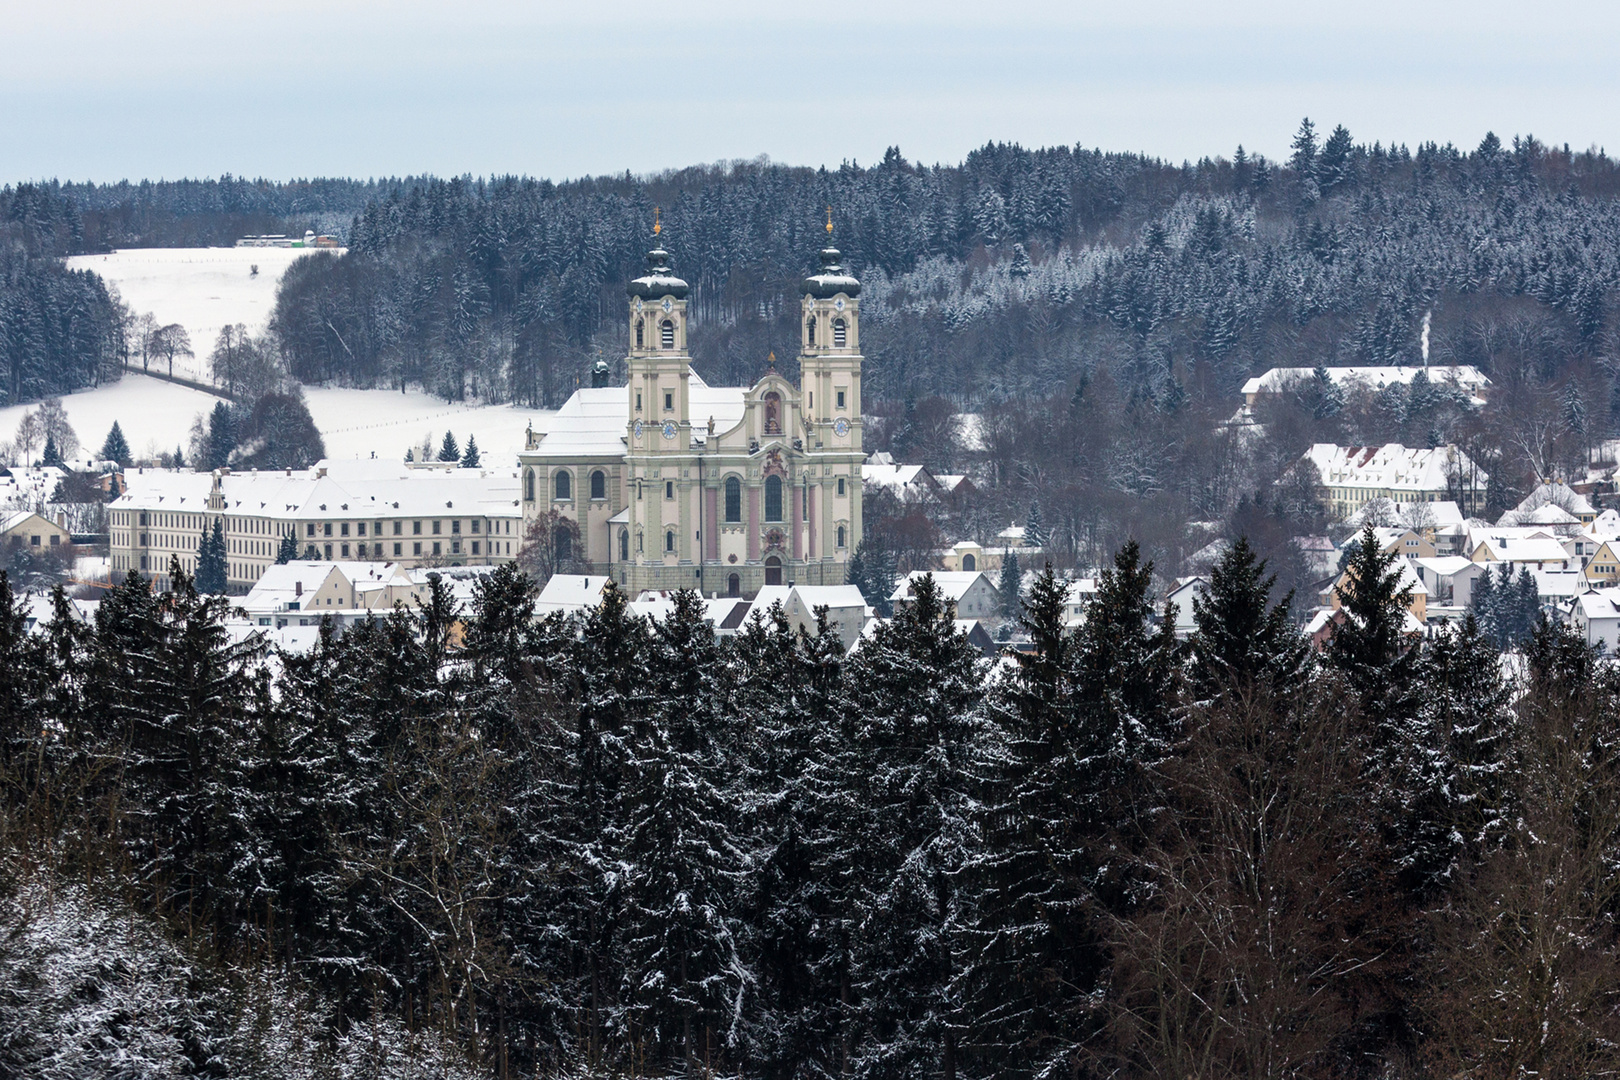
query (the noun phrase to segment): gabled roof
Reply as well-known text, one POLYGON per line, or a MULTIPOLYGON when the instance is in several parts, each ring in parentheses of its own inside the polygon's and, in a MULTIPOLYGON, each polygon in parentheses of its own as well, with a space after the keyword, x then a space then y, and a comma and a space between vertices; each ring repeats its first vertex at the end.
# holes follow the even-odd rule
POLYGON ((959 572, 941 571, 913 571, 899 583, 889 598, 892 602, 911 598, 913 583, 930 572, 942 596, 953 602, 959 602, 981 578, 993 591, 994 587, 982 572, 968 571, 959 572))
POLYGON ((1323 484, 1375 488, 1393 491, 1430 492, 1446 489, 1449 476, 1459 469, 1483 484, 1489 475, 1474 467, 1465 454, 1454 446, 1430 448, 1410 448, 1398 443, 1391 443, 1380 446, 1340 446, 1326 442, 1313 445, 1304 457, 1318 469, 1323 484))
MULTIPOLYGON (((552 457, 622 456, 626 451, 626 433, 632 419, 630 392, 626 386, 577 389, 555 412, 542 419, 542 430, 536 430, 536 444, 531 453, 552 457)), ((716 434, 723 433, 740 423, 745 413, 747 387, 710 387, 694 370, 688 379, 687 390, 689 413, 694 431, 706 429, 709 418, 714 418, 716 434)), ((661 419, 659 411, 651 410, 643 415, 651 420, 661 419)))
POLYGON ((599 601, 606 585, 610 578, 604 575, 553 574, 536 599, 536 612, 547 613, 559 610, 569 611, 587 607, 594 607, 599 601))
MULTIPOLYGON (((1434 366, 1426 367, 1386 366, 1356 366, 1328 367, 1324 369, 1330 380, 1339 386, 1358 381, 1374 389, 1381 389, 1393 385, 1408 385, 1422 371, 1431 383, 1455 383, 1462 389, 1473 395, 1492 384, 1475 366, 1434 366)), ((1271 369, 1261 375, 1247 380, 1240 391, 1244 394, 1281 392, 1292 383, 1314 379, 1316 369, 1309 367, 1284 367, 1271 369)))
POLYGON ((1485 547, 1492 561, 1517 562, 1563 562, 1572 557, 1556 538, 1548 536, 1524 536, 1502 535, 1499 530, 1482 534, 1474 538, 1476 553, 1480 544, 1485 547))

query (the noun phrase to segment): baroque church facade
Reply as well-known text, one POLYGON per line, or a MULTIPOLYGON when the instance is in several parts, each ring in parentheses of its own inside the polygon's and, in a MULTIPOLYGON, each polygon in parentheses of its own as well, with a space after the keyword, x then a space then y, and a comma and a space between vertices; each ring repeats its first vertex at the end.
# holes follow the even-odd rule
POLYGON ((800 378, 796 386, 770 366, 750 387, 710 387, 691 367, 688 343, 687 283, 675 275, 655 229, 655 248, 647 255, 648 273, 628 284, 628 385, 606 387, 606 364, 599 363, 592 387, 577 390, 540 431, 530 430, 520 456, 525 526, 546 517, 560 560, 589 564, 590 573, 607 574, 631 593, 691 587, 707 595, 751 596, 764 585, 843 585, 848 558, 862 537, 859 281, 840 267, 840 253, 830 246, 820 253, 821 268, 799 288, 800 378))

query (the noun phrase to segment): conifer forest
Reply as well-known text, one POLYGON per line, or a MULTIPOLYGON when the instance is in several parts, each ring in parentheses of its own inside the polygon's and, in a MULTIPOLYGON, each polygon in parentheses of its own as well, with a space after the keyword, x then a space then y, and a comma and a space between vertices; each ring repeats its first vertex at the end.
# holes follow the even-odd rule
POLYGON ((1264 565, 1240 542, 1218 563, 1187 642, 1150 621, 1155 572, 1133 545, 1118 551, 1077 629, 1064 629, 1064 582, 1040 574, 1020 613, 1033 647, 995 662, 968 645, 932 581, 849 655, 834 634, 792 633, 779 608, 718 640, 689 592, 662 623, 641 621, 614 589, 587 615, 535 617, 535 585, 512 565, 486 577, 464 611, 435 577, 429 598, 291 656, 226 637, 223 598, 199 594, 176 565, 173 591, 156 594, 132 574, 86 624, 58 592, 54 617, 30 633, 21 601, 0 578, 0 777, 4 783, 0 1072, 41 1077, 132 1076, 1364 1077, 1602 1075, 1620 1065, 1615 911, 1620 902, 1620 680, 1570 630, 1543 620, 1510 656, 1471 620, 1415 645, 1404 633, 1399 556, 1359 546, 1345 624, 1320 653, 1299 637, 1264 565))

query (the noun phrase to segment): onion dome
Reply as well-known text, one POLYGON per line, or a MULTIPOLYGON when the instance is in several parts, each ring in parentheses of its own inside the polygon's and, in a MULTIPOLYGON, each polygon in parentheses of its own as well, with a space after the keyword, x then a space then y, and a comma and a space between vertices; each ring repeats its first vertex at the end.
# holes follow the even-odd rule
POLYGON ((816 299, 828 299, 840 293, 852 298, 860 296, 860 282, 840 264, 841 253, 835 248, 829 246, 820 252, 821 269, 819 273, 808 277, 802 282, 801 291, 816 299))
POLYGON ((646 257, 649 269, 648 275, 632 280, 626 289, 629 296, 650 300, 670 296, 678 300, 685 300, 688 290, 688 283, 674 275, 669 265, 669 253, 659 245, 649 251, 646 257))

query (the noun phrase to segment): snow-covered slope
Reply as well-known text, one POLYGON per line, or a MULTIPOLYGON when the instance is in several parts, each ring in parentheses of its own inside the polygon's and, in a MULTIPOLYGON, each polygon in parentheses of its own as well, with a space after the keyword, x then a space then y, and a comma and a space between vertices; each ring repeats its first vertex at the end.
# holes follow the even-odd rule
MULTIPOLYGON (((511 465, 523 445, 525 428, 532 420, 537 428, 549 413, 502 405, 451 404, 417 391, 407 393, 312 387, 304 391, 313 419, 323 435, 329 458, 403 458, 408 448, 419 446, 430 436, 435 449, 448 429, 464 449, 469 435, 475 435, 484 461, 493 465, 511 465)), ((194 416, 210 411, 219 397, 132 372, 115 383, 64 397, 64 407, 77 435, 89 450, 99 448, 114 420, 119 422, 134 453, 142 458, 185 446, 194 416)), ((0 409, 0 440, 11 440, 28 405, 0 409)))
POLYGON ((160 325, 178 323, 187 329, 196 356, 191 359, 176 358, 174 373, 208 382, 207 360, 222 325, 242 323, 253 333, 263 332, 273 309, 277 284, 290 263, 313 253, 315 249, 236 248, 144 248, 120 250, 104 255, 75 256, 66 261, 71 268, 92 270, 117 289, 126 303, 137 313, 150 312, 160 325))

